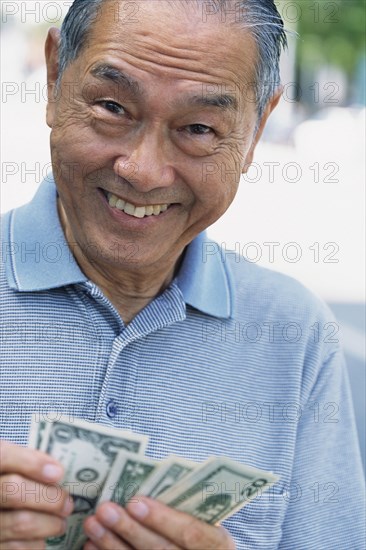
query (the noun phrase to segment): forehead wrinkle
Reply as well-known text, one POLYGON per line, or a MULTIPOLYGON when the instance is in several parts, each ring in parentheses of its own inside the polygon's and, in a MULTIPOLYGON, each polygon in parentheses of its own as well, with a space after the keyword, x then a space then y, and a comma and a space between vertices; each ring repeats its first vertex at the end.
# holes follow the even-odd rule
POLYGON ((158 36, 153 32, 146 31, 145 33, 131 37, 125 38, 123 46, 124 50, 135 56, 141 54, 143 58, 154 63, 161 63, 167 66, 178 67, 178 64, 182 62, 186 64, 194 63, 201 64, 203 57, 213 56, 209 50, 204 52, 195 44, 187 45, 186 41, 180 37, 158 36))
MULTIPOLYGON (((100 21, 91 29, 91 40, 95 32, 98 36, 94 36, 95 41, 100 44, 107 43, 121 44, 125 47, 129 41, 132 41, 131 53, 137 53, 139 46, 143 49, 149 61, 161 61, 168 66, 173 66, 177 61, 200 62, 203 56, 211 57, 215 55, 217 41, 224 42, 229 28, 221 23, 219 18, 217 22, 203 23, 201 11, 196 9, 202 6, 202 0, 145 0, 136 0, 140 7, 137 13, 138 25, 119 25, 112 11, 102 10, 100 21), (163 6, 167 9, 162 10, 162 19, 153 25, 150 24, 155 13, 150 7, 156 3, 158 8, 163 6), (112 31, 109 37, 105 34, 106 28, 112 31), (196 43, 192 38, 199 38, 202 43, 196 43), (103 30, 99 37, 99 32, 100 25, 103 30), (201 45, 205 47, 203 52, 201 45)), ((119 0, 122 4, 127 0, 119 0)), ((241 53, 237 57, 241 59, 241 53)))
MULTIPOLYGON (((254 77, 252 73, 256 54, 252 35, 248 33, 239 37, 248 55, 243 56, 243 51, 230 50, 229 55, 225 49, 227 26, 216 24, 207 26, 203 25, 203 35, 197 43, 192 37, 197 29, 201 30, 202 23, 199 18, 193 19, 193 26, 189 24, 192 20, 187 20, 188 27, 183 27, 183 32, 173 32, 169 25, 150 25, 151 19, 151 9, 146 10, 142 2, 141 15, 144 14, 137 28, 127 27, 122 28, 111 18, 111 14, 106 11, 102 10, 103 16, 93 28, 90 44, 99 52, 118 58, 138 69, 164 79, 174 78, 190 80, 209 84, 222 82, 226 85, 246 88, 252 81, 254 77), (217 48, 217 43, 222 43, 225 55, 225 63, 222 59, 221 48, 217 48), (216 47, 210 48, 215 41, 216 47), (187 40, 188 35, 191 39, 187 40)), ((187 2, 164 0, 164 4, 172 3, 177 6, 187 2)), ((140 89, 141 96, 144 91, 140 89)), ((151 1, 145 4, 151 5, 151 1)), ((181 9, 182 14, 186 11, 181 9)))
MULTIPOLYGON (((146 40, 146 35, 135 37, 133 43, 128 36, 120 47, 118 44, 118 39, 112 39, 112 41, 100 40, 97 43, 97 49, 108 56, 118 59, 123 53, 122 61, 135 66, 138 64, 141 69, 156 75, 160 73, 163 76, 168 76, 166 70, 172 69, 178 71, 184 79, 197 74, 203 75, 205 82, 211 81, 214 74, 210 74, 202 64, 202 53, 196 49, 183 49, 178 46, 170 45, 163 42, 155 36, 151 36, 150 40, 146 40)), ((111 80, 117 80, 119 75, 114 75, 112 71, 106 71, 101 67, 94 76, 108 77, 111 80)), ((236 73, 228 67, 226 69, 228 80, 236 80, 236 73)), ((121 69, 114 65, 112 60, 99 63, 110 66, 114 70, 124 73, 121 69)), ((138 86, 135 82, 133 86, 138 86)), ((129 86, 128 82, 125 83, 129 86)))

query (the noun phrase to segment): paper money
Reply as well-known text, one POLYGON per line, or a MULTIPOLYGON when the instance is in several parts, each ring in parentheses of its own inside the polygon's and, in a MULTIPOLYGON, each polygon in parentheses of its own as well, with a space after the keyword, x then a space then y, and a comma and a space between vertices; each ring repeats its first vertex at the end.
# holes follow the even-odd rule
POLYGON ((147 479, 138 494, 155 498, 163 493, 175 485, 195 469, 201 465, 192 461, 175 456, 171 456, 163 461, 162 461, 159 469, 147 479))
POLYGON ((258 496, 276 482, 280 478, 271 473, 238 463, 225 457, 217 457, 206 462, 206 463, 169 490, 158 496, 158 500, 176 509, 194 516, 207 523, 216 524, 232 514, 258 496))
POLYGON ((74 512, 68 517, 66 535, 47 539, 47 550, 82 550, 86 540, 82 526, 87 516, 93 513, 100 502, 111 500, 122 506, 139 495, 145 495, 157 499, 171 507, 190 514, 207 523, 215 524, 227 518, 266 490, 280 478, 275 474, 238 463, 226 457, 211 457, 201 464, 172 455, 160 462, 144 456, 148 440, 146 436, 77 419, 71 420, 67 417, 57 417, 55 413, 53 422, 37 421, 37 416, 33 415, 28 446, 39 449, 55 457, 65 467, 65 475, 61 485, 68 490, 74 501, 74 512))
POLYGON ((160 468, 160 462, 143 456, 121 451, 116 460, 105 483, 104 489, 98 503, 110 500, 124 507, 127 503, 138 492, 145 482, 154 472, 160 468))
POLYGON ((57 459, 65 468, 65 475, 61 485, 68 490, 74 501, 74 510, 67 522, 67 531, 64 536, 47 540, 47 548, 71 550, 70 549, 82 548, 86 538, 83 532, 83 523, 88 515, 94 512, 97 502, 102 491, 107 477, 121 449, 134 453, 143 453, 147 444, 147 437, 130 432, 91 423, 79 419, 71 421, 62 417, 48 424, 43 432, 40 449, 57 459))
POLYGON ((31 427, 29 436, 28 441, 28 446, 33 449, 40 449, 41 444, 43 439, 44 433, 46 429, 47 423, 45 420, 40 420, 38 412, 32 415, 31 427))

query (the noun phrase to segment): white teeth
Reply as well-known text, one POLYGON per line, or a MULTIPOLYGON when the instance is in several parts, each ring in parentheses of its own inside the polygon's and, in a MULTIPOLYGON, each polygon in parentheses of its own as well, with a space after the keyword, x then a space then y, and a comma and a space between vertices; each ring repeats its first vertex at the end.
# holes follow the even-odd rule
POLYGON ((138 207, 119 198, 111 193, 107 193, 108 202, 111 207, 116 208, 123 211, 127 214, 138 218, 142 218, 146 216, 158 215, 162 212, 165 212, 168 208, 168 204, 156 205, 138 206, 138 207))
POLYGON ((109 193, 108 194, 109 205, 112 207, 115 207, 117 203, 118 200, 117 197, 109 193))
POLYGON ((142 218, 144 217, 146 212, 146 208, 144 206, 142 207, 136 207, 133 215, 138 218, 142 218))
POLYGON ((126 204, 124 200, 120 199, 117 199, 116 204, 117 209, 122 210, 124 209, 125 205, 126 204))
POLYGON ((135 211, 135 206, 132 204, 127 202, 122 210, 126 213, 130 215, 134 215, 135 211))

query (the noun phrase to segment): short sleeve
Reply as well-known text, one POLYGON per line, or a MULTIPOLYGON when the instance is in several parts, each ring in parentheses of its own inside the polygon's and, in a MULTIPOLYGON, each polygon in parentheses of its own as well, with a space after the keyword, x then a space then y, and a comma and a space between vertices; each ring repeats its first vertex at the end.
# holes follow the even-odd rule
POLYGON ((311 414, 303 415, 299 423, 294 458, 293 473, 290 486, 282 495, 289 501, 282 528, 282 535, 279 547, 282 550, 311 550, 334 549, 360 550, 365 548, 365 519, 364 476, 358 442, 348 375, 343 352, 338 348, 324 362, 305 407, 311 414))

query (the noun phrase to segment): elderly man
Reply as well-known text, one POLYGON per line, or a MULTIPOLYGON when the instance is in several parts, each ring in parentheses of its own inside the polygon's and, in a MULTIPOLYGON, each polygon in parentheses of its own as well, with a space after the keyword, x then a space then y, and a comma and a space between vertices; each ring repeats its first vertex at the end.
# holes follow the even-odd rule
POLYGON ((85 523, 86 549, 307 549, 362 549, 362 474, 346 372, 338 342, 323 330, 333 321, 328 309, 294 280, 249 263, 234 254, 222 255, 203 231, 222 216, 234 198, 241 175, 247 169, 267 119, 279 99, 278 59, 285 40, 282 22, 272 0, 244 0, 240 2, 75 0, 60 32, 51 28, 46 41, 49 99, 46 121, 51 128, 53 176, 45 181, 30 204, 5 215, 3 230, 2 314, 1 511, 1 548, 43 549, 45 538, 63 533, 72 504, 64 492, 51 499, 48 484, 62 479, 61 466, 44 453, 25 448, 32 412, 54 410, 150 435, 149 456, 160 459, 171 453, 200 461, 215 453, 280 474, 281 480, 270 492, 262 495, 219 526, 211 526, 145 497, 123 509, 106 502, 85 523), (21 490, 9 491, 9 483, 21 490))

